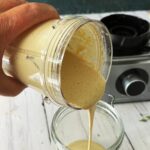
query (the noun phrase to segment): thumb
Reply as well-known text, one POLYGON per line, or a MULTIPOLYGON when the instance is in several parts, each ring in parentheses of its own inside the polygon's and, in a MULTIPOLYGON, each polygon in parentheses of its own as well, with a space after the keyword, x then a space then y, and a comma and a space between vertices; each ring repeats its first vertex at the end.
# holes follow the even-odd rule
POLYGON ((54 19, 59 17, 59 16, 55 8, 50 5, 37 3, 27 3, 20 5, 1 14, 0 15, 0 40, 1 42, 0 49, 4 48, 8 45, 19 35, 26 30, 35 25, 46 20, 50 19, 54 19))
POLYGON ((0 87, 0 93, 1 95, 14 96, 20 93, 25 87, 26 86, 13 78, 9 77, 5 75, 2 69, 2 59, 4 51, 10 43, 12 43, 15 38, 20 35, 20 34, 34 25, 46 20, 51 19, 59 18, 59 16, 55 8, 51 6, 46 4, 34 3, 26 3, 21 5, 20 5, 9 10, 1 14, 0 15, 0 42, 1 40, 0 47, 0 80, 2 81, 0 87))

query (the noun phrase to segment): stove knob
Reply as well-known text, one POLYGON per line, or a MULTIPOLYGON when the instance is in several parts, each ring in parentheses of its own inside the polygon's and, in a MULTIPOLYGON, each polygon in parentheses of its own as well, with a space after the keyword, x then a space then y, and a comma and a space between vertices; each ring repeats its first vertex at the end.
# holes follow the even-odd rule
POLYGON ((141 78, 137 75, 133 74, 131 74, 127 75, 127 76, 123 78, 122 82, 125 94, 128 96, 135 96, 140 94, 144 91, 146 86, 146 82, 141 78))

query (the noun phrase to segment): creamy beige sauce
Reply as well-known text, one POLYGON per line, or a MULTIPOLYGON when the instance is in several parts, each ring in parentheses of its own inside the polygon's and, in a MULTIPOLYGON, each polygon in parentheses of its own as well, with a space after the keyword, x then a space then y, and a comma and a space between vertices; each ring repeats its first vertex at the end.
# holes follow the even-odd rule
POLYGON ((65 99, 68 103, 74 107, 82 108, 84 109, 88 109, 89 113, 89 140, 85 141, 76 141, 68 146, 71 150, 103 150, 105 149, 101 146, 97 144, 92 142, 92 132, 94 116, 96 102, 103 96, 106 82, 104 78, 100 73, 100 72, 94 69, 84 60, 74 54, 70 52, 66 51, 62 65, 61 72, 61 87, 62 93, 65 99))
POLYGON ((84 61, 80 58, 74 54, 71 54, 73 53, 67 51, 64 57, 61 70, 61 87, 62 93, 66 101, 71 105, 75 107, 87 109, 91 107, 96 104, 96 103, 102 96, 104 92, 105 88, 105 84, 106 82, 103 76, 97 71, 88 65, 87 62, 84 61))
MULTIPOLYGON (((88 141, 84 140, 86 141, 82 140, 78 140, 80 141, 76 141, 72 143, 69 145, 68 144, 68 149, 71 150, 87 150, 88 148, 89 141, 87 140, 88 141)), ((90 150, 106 150, 104 147, 99 144, 95 143, 96 142, 91 142, 91 146, 90 150)))
POLYGON ((91 107, 90 107, 88 111, 89 113, 89 137, 88 142, 89 140, 88 145, 88 150, 92 150, 91 147, 92 143, 91 145, 92 139, 92 132, 94 119, 95 109, 96 111, 96 106, 95 105, 91 107))

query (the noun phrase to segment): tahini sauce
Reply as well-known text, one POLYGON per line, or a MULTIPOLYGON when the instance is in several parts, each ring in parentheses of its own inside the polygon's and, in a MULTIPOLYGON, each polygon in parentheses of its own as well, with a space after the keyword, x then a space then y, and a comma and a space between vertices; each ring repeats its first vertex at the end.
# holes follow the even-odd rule
POLYGON ((61 72, 61 87, 62 93, 67 102, 72 106, 75 107, 86 109, 88 109, 89 113, 89 140, 85 141, 80 140, 72 143, 67 147, 71 150, 104 150, 104 148, 100 145, 93 142, 92 141, 92 131, 94 116, 96 102, 103 96, 106 82, 103 76, 100 72, 95 70, 94 68, 90 67, 92 65, 87 65, 87 62, 78 56, 68 51, 66 51, 62 65, 61 72))
MULTIPOLYGON (((86 141, 82 140, 78 140, 80 141, 76 141, 72 143, 68 146, 69 150, 87 150, 88 148, 88 141, 84 140, 86 141)), ((96 142, 91 142, 91 150, 105 150, 105 148, 99 144, 95 143, 96 142)))
POLYGON ((66 51, 62 65, 61 72, 61 87, 62 93, 66 101, 71 105, 75 107, 87 109, 91 107, 96 104, 97 101, 103 96, 105 88, 105 84, 106 82, 102 74, 91 67, 83 60, 74 54, 70 52, 66 51))

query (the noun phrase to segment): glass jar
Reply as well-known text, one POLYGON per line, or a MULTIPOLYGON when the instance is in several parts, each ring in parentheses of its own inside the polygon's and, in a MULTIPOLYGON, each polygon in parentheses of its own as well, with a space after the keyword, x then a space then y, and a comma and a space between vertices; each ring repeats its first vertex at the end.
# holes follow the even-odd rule
MULTIPOLYGON (((58 109, 53 118, 51 128, 51 142, 57 149, 58 150, 69 150, 68 145, 76 141, 83 140, 88 140, 89 136, 88 115, 87 111, 83 110, 76 110, 69 108, 68 108, 63 107, 58 109)), ((118 113, 112 106, 105 102, 105 100, 103 101, 99 101, 96 106, 96 110, 94 118, 94 123, 93 127, 92 140, 93 141, 103 147, 107 150, 114 150, 119 149, 124 137, 124 129, 122 121, 118 113)))
POLYGON ((3 60, 3 68, 5 73, 18 79, 23 83, 28 86, 32 87, 50 98, 50 100, 62 105, 68 105, 68 104, 62 93, 61 88, 61 70, 62 64, 66 50, 71 52, 80 57, 102 73, 105 79, 107 80, 110 70, 111 63, 112 59, 112 46, 109 33, 108 32, 104 25, 100 22, 81 17, 70 17, 62 19, 55 20, 51 20, 43 23, 34 27, 20 36, 5 52, 3 60), (103 48, 103 53, 101 52, 103 48), (71 48, 68 47, 71 45, 71 48))

